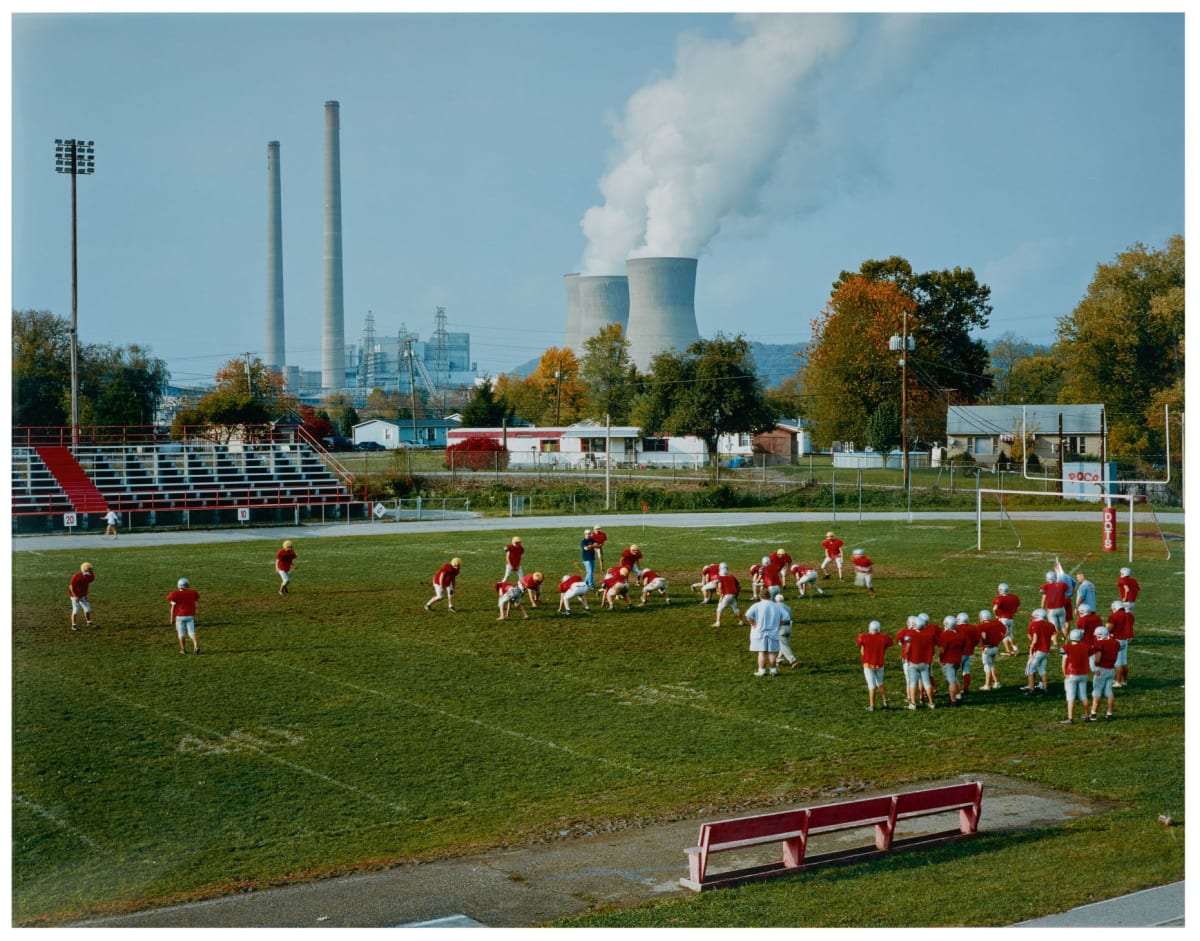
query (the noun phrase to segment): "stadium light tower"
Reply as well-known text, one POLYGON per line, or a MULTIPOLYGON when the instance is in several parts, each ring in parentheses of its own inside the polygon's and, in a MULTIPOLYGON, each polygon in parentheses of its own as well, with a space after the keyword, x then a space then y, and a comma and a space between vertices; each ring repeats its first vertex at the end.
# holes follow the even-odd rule
POLYGON ((907 435, 907 354, 914 349, 913 338, 908 334, 907 319, 907 308, 903 313, 901 334, 892 336, 889 341, 889 351, 900 353, 899 364, 901 368, 901 427, 902 469, 903 487, 906 499, 906 504, 910 507, 909 453, 907 435))
POLYGON ((71 139, 56 139, 55 168, 57 172, 71 174, 71 298, 70 354, 72 447, 78 447, 79 427, 78 376, 77 279, 77 197, 76 180, 79 175, 91 175, 95 169, 94 142, 71 139))

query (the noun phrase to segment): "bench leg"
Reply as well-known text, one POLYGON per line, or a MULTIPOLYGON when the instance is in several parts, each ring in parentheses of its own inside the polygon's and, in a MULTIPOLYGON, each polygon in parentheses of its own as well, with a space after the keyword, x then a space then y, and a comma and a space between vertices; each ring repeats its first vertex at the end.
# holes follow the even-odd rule
POLYGON ((783 841, 783 861, 786 868, 797 868, 803 866, 806 846, 806 840, 804 836, 800 836, 793 839, 783 841))
POLYGON ((960 830, 963 834, 967 834, 977 832, 980 811, 978 807, 969 807, 960 809, 960 830))
POLYGON ((876 850, 885 851, 889 850, 892 844, 894 835, 894 820, 889 822, 879 823, 875 825, 876 836, 875 841, 876 850))
POLYGON ((690 880, 699 886, 703 884, 706 867, 707 853, 704 849, 699 852, 689 852, 689 872, 690 880))

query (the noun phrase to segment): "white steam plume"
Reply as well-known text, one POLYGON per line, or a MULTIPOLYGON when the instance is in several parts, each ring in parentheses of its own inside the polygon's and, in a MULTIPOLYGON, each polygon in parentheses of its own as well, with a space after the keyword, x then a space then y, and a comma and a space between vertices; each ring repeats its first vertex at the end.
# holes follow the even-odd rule
POLYGON ((627 256, 698 256, 728 217, 754 215, 757 198, 796 128, 806 106, 805 82, 825 60, 841 51, 852 38, 848 19, 833 15, 773 14, 739 14, 734 20, 746 35, 737 43, 686 37, 680 41, 674 76, 639 89, 629 100, 623 120, 613 129, 619 146, 615 163, 599 183, 604 202, 587 210, 581 224, 588 242, 580 268, 582 274, 622 274, 627 256))

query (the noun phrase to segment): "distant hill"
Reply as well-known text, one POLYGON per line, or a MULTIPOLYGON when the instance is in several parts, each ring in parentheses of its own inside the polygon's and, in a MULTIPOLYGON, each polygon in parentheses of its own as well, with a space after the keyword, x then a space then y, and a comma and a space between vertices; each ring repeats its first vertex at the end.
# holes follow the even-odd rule
POLYGON ((778 385, 781 381, 794 375, 801 365, 797 354, 803 352, 805 344, 768 344, 751 341, 750 345, 758 373, 767 387, 778 385))
MULTIPOLYGON (((803 352, 805 344, 768 344, 751 341, 750 345, 758 373, 766 387, 770 387, 795 374, 801 364, 797 354, 803 352)), ((508 373, 516 373, 519 378, 524 379, 536 370, 540 357, 535 357, 511 369, 508 373)))

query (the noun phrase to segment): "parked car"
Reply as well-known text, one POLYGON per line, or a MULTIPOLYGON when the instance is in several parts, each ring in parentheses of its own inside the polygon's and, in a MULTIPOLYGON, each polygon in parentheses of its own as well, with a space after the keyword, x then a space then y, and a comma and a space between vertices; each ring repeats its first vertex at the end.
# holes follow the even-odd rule
POLYGON ((354 450, 354 444, 350 439, 340 436, 334 436, 322 437, 322 442, 328 451, 337 452, 354 450))
POLYGON ((386 450, 386 447, 378 442, 374 441, 364 441, 355 445, 355 450, 362 451, 381 451, 386 450))
POLYGON ((421 442, 399 441, 396 448, 405 449, 422 449, 428 447, 425 443, 421 442))

